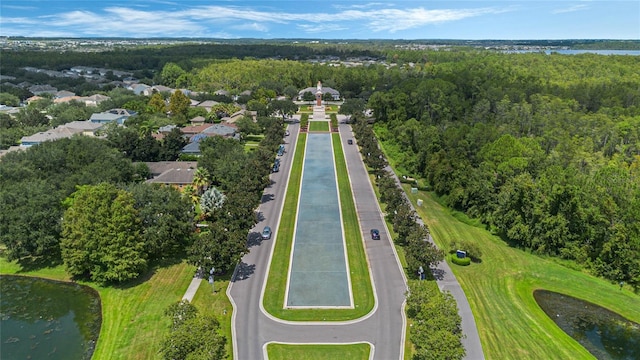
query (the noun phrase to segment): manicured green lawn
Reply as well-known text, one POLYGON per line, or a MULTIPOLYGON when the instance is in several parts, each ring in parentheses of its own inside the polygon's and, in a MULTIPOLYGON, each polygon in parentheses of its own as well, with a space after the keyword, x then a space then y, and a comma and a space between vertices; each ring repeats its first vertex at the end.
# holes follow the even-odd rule
MULTIPOLYGON (((193 276, 194 268, 184 263, 180 263, 156 269, 144 278, 119 287, 103 287, 89 283, 79 282, 97 289, 100 295, 102 304, 102 327, 98 342, 92 360, 109 359, 159 359, 158 351, 163 340, 169 330, 169 319, 164 316, 165 309, 172 303, 181 299, 193 276)), ((35 276, 60 280, 69 280, 62 266, 51 268, 45 268, 35 271, 22 271, 19 265, 7 262, 4 258, 0 258, 0 269, 3 274, 15 274, 35 276)))
POLYGON ((327 121, 310 121, 308 131, 327 132, 329 132, 329 122, 327 121))
POLYGON ((373 291, 368 270, 368 266, 349 182, 343 152, 338 134, 332 134, 336 163, 336 167, 345 234, 355 308, 351 309, 283 309, 285 291, 298 201, 306 134, 300 134, 297 144, 281 220, 277 234, 274 252, 270 267, 267 285, 264 296, 264 307, 271 314, 282 319, 296 321, 310 321, 319 320, 336 321, 360 318, 372 310, 374 303, 373 291))
POLYGON ((464 239, 473 241, 480 245, 483 254, 481 263, 473 263, 469 266, 463 267, 450 264, 470 303, 479 332, 486 359, 587 359, 594 358, 585 349, 560 329, 536 304, 532 294, 535 289, 545 289, 562 293, 589 301, 614 311, 635 322, 640 322, 640 296, 606 281, 563 266, 554 261, 510 247, 482 227, 472 225, 473 221, 459 221, 465 214, 451 212, 437 203, 433 194, 422 192, 411 195, 408 184, 403 187, 415 205, 418 198, 424 201, 421 207, 415 207, 428 226, 438 246, 446 250, 453 239, 464 239))
POLYGON ((269 360, 288 360, 292 359, 301 360, 332 360, 337 359, 360 360, 365 360, 369 359, 369 355, 372 347, 367 343, 362 343, 342 345, 326 345, 322 344, 298 345, 272 343, 267 345, 267 351, 269 360))
POLYGON ((232 335, 231 331, 232 313, 233 308, 226 294, 226 291, 229 285, 229 275, 224 276, 215 276, 215 292, 213 292, 212 286, 205 280, 203 280, 192 302, 198 309, 201 314, 209 315, 213 316, 219 320, 221 327, 221 333, 226 337, 227 341, 226 347, 227 353, 227 359, 233 359, 232 335))

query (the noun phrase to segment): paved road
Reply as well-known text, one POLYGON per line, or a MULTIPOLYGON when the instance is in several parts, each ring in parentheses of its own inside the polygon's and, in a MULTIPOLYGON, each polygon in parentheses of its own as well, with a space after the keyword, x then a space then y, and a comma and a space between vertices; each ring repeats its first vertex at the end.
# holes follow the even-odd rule
POLYGON ((262 294, 272 250, 273 240, 260 241, 258 233, 266 224, 277 230, 286 188, 286 182, 290 169, 298 132, 298 124, 289 126, 291 135, 286 138, 287 153, 283 156, 280 172, 272 175, 272 184, 266 189, 259 209, 262 218, 249 237, 250 250, 237 268, 231 285, 227 291, 234 304, 234 313, 232 323, 234 358, 240 360, 264 359, 263 346, 270 342, 301 343, 325 343, 368 342, 374 345, 374 360, 402 359, 405 321, 403 308, 406 283, 389 237, 366 171, 355 145, 346 145, 346 139, 353 137, 348 125, 340 125, 342 142, 366 249, 377 300, 375 309, 364 318, 349 322, 334 322, 294 323, 274 319, 261 310, 262 294), (369 228, 381 229, 381 241, 370 241, 369 228))

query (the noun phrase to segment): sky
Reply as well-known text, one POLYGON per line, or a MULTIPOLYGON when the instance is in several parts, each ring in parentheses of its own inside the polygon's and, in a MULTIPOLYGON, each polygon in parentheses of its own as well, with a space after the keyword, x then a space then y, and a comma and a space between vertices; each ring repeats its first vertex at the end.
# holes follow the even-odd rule
POLYGON ((86 0, 82 1, 68 0, 1 0, 0 5, 0 36, 53 37, 111 37, 150 38, 154 37, 219 38, 229 39, 244 38, 274 39, 278 38, 303 39, 465 39, 473 40, 490 39, 518 40, 537 39, 640 39, 640 0, 616 0, 511 0, 507 1, 459 0, 438 1, 422 0, 359 1, 313 0, 212 1, 200 0, 190 1, 148 0, 140 1, 86 0))

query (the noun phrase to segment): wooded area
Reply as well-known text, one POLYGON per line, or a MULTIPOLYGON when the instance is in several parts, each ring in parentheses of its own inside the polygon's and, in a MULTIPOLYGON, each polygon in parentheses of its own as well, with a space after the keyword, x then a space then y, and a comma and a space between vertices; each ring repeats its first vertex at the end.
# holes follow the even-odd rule
MULTIPOLYGON (((284 110, 271 104, 275 97, 322 81, 323 85, 338 89, 352 110, 352 121, 363 117, 361 104, 364 100, 376 119, 375 131, 390 160, 402 173, 421 179, 451 206, 479 219, 510 243, 535 252, 572 260, 613 281, 640 285, 640 73, 640 56, 567 55, 536 53, 514 54, 458 48, 447 51, 412 50, 387 46, 373 46, 368 51, 362 42, 348 51, 333 44, 318 47, 252 44, 246 47, 225 44, 115 51, 81 56, 75 53, 30 57, 28 52, 3 54, 2 69, 20 72, 23 65, 64 68, 74 65, 110 66, 137 71, 141 78, 168 85, 182 86, 207 93, 223 88, 235 94, 252 89, 252 95, 241 100, 263 115, 284 110), (349 56, 371 56, 381 60, 361 67, 331 66, 292 60, 314 58, 325 55, 343 59, 349 56), (247 50, 253 50, 253 57, 248 59, 247 50)), ((132 121, 130 130, 114 132, 110 142, 132 159, 169 159, 174 157, 180 141, 162 144, 149 141, 148 131, 164 123, 154 115, 153 101, 141 99, 118 89, 109 92, 113 99, 109 105, 127 105, 142 110, 144 116, 132 121)), ((13 141, 25 128, 39 129, 46 124, 39 107, 35 108, 10 121, 3 117, 3 131, 14 132, 13 141)), ((238 171, 209 159, 203 161, 224 193, 238 171)), ((54 110, 54 121, 65 122, 86 110, 69 107, 54 110)), ((62 190, 48 191, 52 184, 39 178, 28 184, 14 184, 10 187, 42 186, 41 196, 47 197, 62 190)), ((25 234, 46 244, 55 226, 40 236, 25 234)), ((22 208, 33 199, 8 202, 22 208)), ((7 202, 18 189, 3 192, 7 202)), ((267 164, 268 154, 252 154, 267 164)), ((29 217, 28 222, 46 221, 44 213, 45 218, 29 217)), ((33 79, 44 79, 45 74, 35 74, 33 79)), ((63 186, 65 197, 73 191, 63 186)), ((72 156, 65 161, 77 162, 72 156)))
POLYGON ((539 253, 574 260, 600 276, 638 286, 640 282, 640 90, 640 57, 625 56, 463 53, 424 53, 425 62, 405 71, 397 71, 387 90, 374 93, 367 103, 376 116, 376 131, 390 157, 402 172, 426 180, 429 187, 445 198, 448 205, 479 218, 511 244, 539 253))

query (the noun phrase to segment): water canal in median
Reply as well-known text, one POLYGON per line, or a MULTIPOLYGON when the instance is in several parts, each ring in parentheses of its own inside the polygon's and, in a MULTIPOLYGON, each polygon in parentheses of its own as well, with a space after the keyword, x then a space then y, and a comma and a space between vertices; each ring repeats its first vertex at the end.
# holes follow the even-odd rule
POLYGON ((624 318, 618 314, 589 302, 558 293, 544 290, 535 290, 534 295, 535 300, 542 309, 559 327, 583 346, 599 360, 635 360, 640 359, 640 325, 624 318))
POLYGON ((58 359, 62 360, 91 359, 101 327, 101 304, 99 296, 96 291, 88 287, 76 284, 30 277, 2 275, 0 279, 0 359, 58 359))

